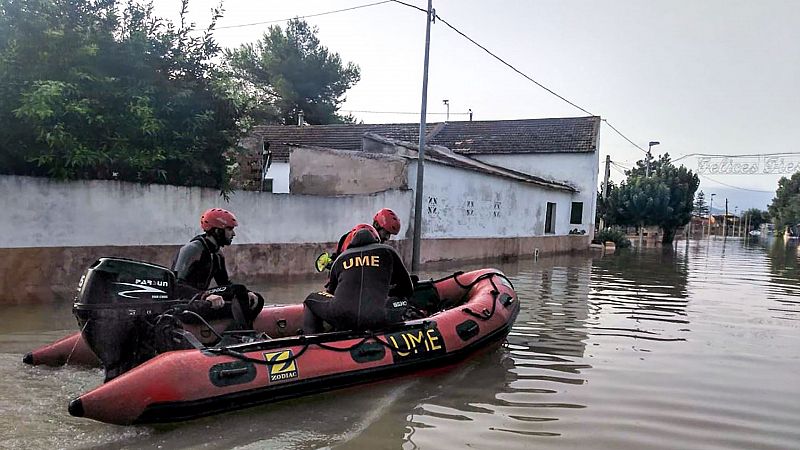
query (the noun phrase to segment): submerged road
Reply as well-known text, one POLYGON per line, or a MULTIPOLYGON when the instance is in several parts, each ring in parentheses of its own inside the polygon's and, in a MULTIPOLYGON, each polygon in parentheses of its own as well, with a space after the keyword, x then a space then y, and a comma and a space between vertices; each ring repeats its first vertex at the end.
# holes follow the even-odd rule
MULTIPOLYGON (((614 255, 568 256, 503 263, 471 264, 448 272, 492 265, 504 270, 516 286, 523 307, 506 345, 478 355, 453 368, 404 377, 172 425, 121 427, 70 417, 65 407, 70 399, 102 382, 100 370, 56 369, 26 366, 20 362, 24 353, 76 329, 69 303, 5 307, 0 324, 0 448, 114 448, 305 449, 329 446, 339 448, 479 448, 483 449, 578 448, 609 449, 741 448, 782 449, 800 447, 800 254, 794 242, 745 243, 737 239, 711 241, 678 242, 677 247, 618 252, 614 255)), ((323 283, 320 278, 281 286, 258 286, 272 303, 298 302, 323 283)), ((446 274, 448 270, 436 270, 431 276, 446 274)))

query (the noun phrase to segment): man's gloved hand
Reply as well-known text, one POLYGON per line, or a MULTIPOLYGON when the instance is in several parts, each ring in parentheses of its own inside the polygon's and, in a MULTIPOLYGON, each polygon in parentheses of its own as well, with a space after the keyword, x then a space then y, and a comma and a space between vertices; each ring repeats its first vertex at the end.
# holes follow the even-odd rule
POLYGON ((210 303, 212 309, 219 309, 223 307, 225 302, 222 296, 214 294, 210 294, 204 299, 210 303))
POLYGON ((334 260, 332 255, 326 252, 320 254, 315 262, 315 266, 318 272, 321 272, 325 270, 330 268, 334 260))
POLYGON ((258 304, 258 299, 257 295, 253 292, 248 290, 248 294, 249 306, 251 310, 258 304))

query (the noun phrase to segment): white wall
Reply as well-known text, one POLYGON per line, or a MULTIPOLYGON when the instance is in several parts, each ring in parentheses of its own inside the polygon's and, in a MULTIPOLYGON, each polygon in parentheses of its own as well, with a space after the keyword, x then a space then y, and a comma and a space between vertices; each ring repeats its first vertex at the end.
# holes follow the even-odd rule
POLYGON ((273 193, 290 193, 289 185, 290 175, 290 166, 288 162, 273 162, 267 171, 266 178, 273 178, 273 193))
POLYGON ((401 236, 405 235, 410 220, 414 200, 411 191, 390 191, 369 195, 330 197, 275 194, 241 191, 235 193, 227 204, 215 189, 140 184, 110 181, 86 181, 58 182, 43 178, 0 176, 0 210, 3 214, 0 224, 0 248, 42 247, 159 245, 182 244, 200 232, 199 217, 206 208, 222 207, 235 213, 240 223, 234 243, 313 243, 338 241, 340 236, 359 222, 371 223, 375 211, 386 206, 398 213, 402 223, 401 236))
MULTIPOLYGON (((584 202, 582 227, 577 225, 572 225, 570 229, 583 227, 589 233, 593 232, 594 228, 595 213, 599 171, 599 152, 591 153, 550 153, 491 155, 473 155, 474 158, 489 163, 549 179, 566 182, 576 187, 580 192, 574 195, 571 201, 584 202)), ((566 222, 569 222, 569 207, 563 209, 560 203, 556 210, 559 216, 566 215, 566 222)))
MULTIPOLYGON (((569 215, 573 194, 566 191, 548 189, 503 178, 451 167, 426 161, 424 175, 423 224, 422 237, 427 238, 465 238, 526 237, 543 235, 547 201, 557 203, 555 235, 567 235, 569 230, 580 226, 569 224, 569 215)), ((409 185, 415 186, 416 174, 416 162, 409 165, 409 185)))

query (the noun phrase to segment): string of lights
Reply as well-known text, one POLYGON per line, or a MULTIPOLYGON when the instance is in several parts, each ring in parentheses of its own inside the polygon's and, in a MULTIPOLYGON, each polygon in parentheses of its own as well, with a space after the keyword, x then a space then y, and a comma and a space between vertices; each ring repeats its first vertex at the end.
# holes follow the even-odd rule
POLYGON ((766 157, 775 156, 781 156, 800 155, 800 152, 775 152, 773 153, 766 153, 744 154, 731 155, 729 154, 720 154, 698 153, 692 153, 681 156, 671 161, 675 162, 691 157, 697 156, 706 157, 715 157, 738 158, 766 157))

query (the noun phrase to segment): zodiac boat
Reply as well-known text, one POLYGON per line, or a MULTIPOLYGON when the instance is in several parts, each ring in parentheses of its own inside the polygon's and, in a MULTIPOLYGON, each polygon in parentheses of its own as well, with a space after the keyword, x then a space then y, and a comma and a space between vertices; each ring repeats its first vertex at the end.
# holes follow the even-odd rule
MULTIPOLYGON (((438 305, 438 311, 424 318, 398 323, 382 330, 363 332, 341 331, 308 335, 296 335, 302 327, 304 305, 300 304, 266 306, 255 320, 254 329, 270 337, 230 345, 204 346, 195 340, 193 348, 164 352, 71 401, 68 408, 71 415, 119 425, 178 421, 358 384, 453 363, 505 338, 519 311, 519 302, 512 285, 501 271, 493 269, 482 269, 417 283, 414 298, 428 305, 438 305)), ((74 334, 25 356, 26 363, 64 364, 64 362, 93 365, 104 350, 93 343, 98 334, 84 327, 83 334, 74 334)), ((92 306, 91 302, 81 303, 81 297, 100 292, 85 282, 76 305, 76 314, 80 307, 108 314, 108 307, 92 306)), ((153 314, 152 302, 134 308, 127 303, 127 314, 134 316, 144 310, 153 314)), ((106 258, 117 265, 138 262, 106 258)), ((103 258, 92 268, 103 267, 103 258)), ((147 279, 158 279, 151 273, 147 279)), ((157 270, 166 269, 150 265, 157 270)))

